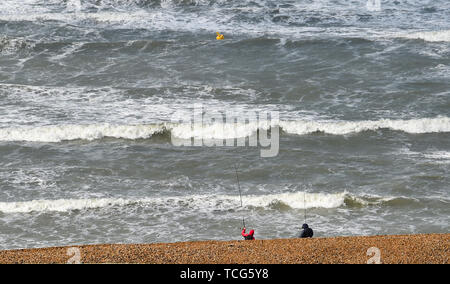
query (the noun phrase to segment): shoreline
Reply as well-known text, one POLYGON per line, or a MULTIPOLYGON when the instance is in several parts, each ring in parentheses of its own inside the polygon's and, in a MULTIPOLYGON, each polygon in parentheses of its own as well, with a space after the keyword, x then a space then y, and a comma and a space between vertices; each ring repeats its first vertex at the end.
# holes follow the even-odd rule
POLYGON ((0 251, 0 264, 15 263, 136 263, 163 264, 274 264, 353 263, 366 263, 371 260, 375 262, 398 264, 406 263, 450 264, 450 234, 415 234, 410 235, 349 236, 345 237, 330 237, 306 239, 276 239, 245 241, 195 241, 171 243, 131 244, 101 244, 25 249, 6 250, 0 251))

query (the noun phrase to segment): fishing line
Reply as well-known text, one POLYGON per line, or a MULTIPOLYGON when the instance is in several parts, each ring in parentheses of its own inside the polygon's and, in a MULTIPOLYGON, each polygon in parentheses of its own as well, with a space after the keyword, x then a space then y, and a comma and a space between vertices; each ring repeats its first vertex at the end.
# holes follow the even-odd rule
POLYGON ((304 191, 304 221, 305 225, 307 223, 306 220, 306 191, 304 191))
MULTIPOLYGON (((238 174, 238 172, 236 164, 234 166, 235 168, 236 176, 238 187, 240 198, 241 208, 243 208, 242 196, 241 192, 239 179, 238 174)), ((242 220, 244 229, 245 227, 245 221, 243 217, 242 220)))

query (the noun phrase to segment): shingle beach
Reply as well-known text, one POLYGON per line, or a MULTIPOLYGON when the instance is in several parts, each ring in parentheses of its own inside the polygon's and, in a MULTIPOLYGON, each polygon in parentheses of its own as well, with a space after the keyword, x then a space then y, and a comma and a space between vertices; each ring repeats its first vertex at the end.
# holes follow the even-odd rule
POLYGON ((107 244, 13 250, 0 251, 0 263, 63 263, 74 262, 74 251, 79 251, 79 263, 138 263, 161 264, 307 264, 322 263, 326 264, 353 263, 366 263, 371 260, 377 261, 378 257, 381 263, 390 264, 414 263, 435 264, 449 264, 450 246, 450 234, 422 234, 418 235, 359 236, 351 237, 338 237, 303 239, 283 239, 244 241, 202 241, 171 243, 143 244, 107 244))

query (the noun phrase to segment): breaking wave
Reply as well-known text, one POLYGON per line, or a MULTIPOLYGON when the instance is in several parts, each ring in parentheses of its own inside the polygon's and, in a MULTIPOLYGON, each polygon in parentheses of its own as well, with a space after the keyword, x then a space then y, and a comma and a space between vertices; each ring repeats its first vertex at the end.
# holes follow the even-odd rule
POLYGON ((132 203, 132 201, 123 199, 61 199, 57 200, 37 200, 22 202, 0 202, 0 211, 4 213, 18 213, 41 212, 49 212, 51 211, 64 212, 76 210, 81 210, 111 206, 117 205, 118 206, 124 206, 132 203))
POLYGON ((439 31, 428 31, 403 34, 397 35, 402 38, 414 39, 418 39, 423 40, 429 42, 450 42, 450 30, 443 30, 439 31))
POLYGON ((450 117, 437 117, 435 118, 428 118, 404 120, 398 120, 384 119, 373 121, 293 121, 237 123, 233 124, 227 123, 199 124, 183 123, 168 123, 133 125, 96 124, 90 125, 66 125, 31 127, 0 128, 0 141, 48 142, 52 143, 75 140, 85 140, 89 141, 107 138, 127 139, 131 140, 142 139, 148 139, 155 135, 169 133, 179 139, 199 138, 204 139, 231 139, 248 137, 254 134, 259 130, 266 130, 272 127, 280 127, 286 134, 305 135, 318 132, 335 135, 344 135, 382 129, 389 129, 395 131, 400 131, 413 134, 438 133, 450 132, 450 117))
POLYGON ((433 133, 446 132, 450 132, 450 117, 437 117, 435 118, 427 118, 404 120, 383 119, 374 121, 345 121, 337 122, 333 121, 329 122, 299 122, 295 121, 285 122, 280 122, 280 125, 284 132, 301 135, 316 132, 323 132, 328 134, 341 135, 366 131, 372 131, 380 129, 388 129, 396 131, 400 131, 413 134, 433 133))
POLYGON ((100 124, 98 125, 72 125, 48 126, 29 128, 6 128, 0 129, 0 141, 17 141, 40 142, 57 142, 75 140, 87 140, 89 141, 101 139, 107 137, 135 140, 136 139, 146 139, 157 133, 163 132, 165 128, 164 125, 118 125, 100 124))
MULTIPOLYGON (((155 209, 160 207, 165 208, 180 208, 198 210, 227 210, 240 208, 240 197, 235 195, 192 195, 194 196, 174 197, 165 197, 133 199, 115 198, 71 199, 47 200, 38 200, 19 202, 0 202, 0 211, 6 214, 11 213, 52 212, 67 212, 77 210, 85 210, 112 207, 141 206, 150 206, 155 209)), ((359 197, 346 192, 326 194, 324 193, 314 193, 296 192, 294 193, 268 194, 266 195, 250 195, 244 196, 243 206, 247 208, 255 207, 271 209, 277 209, 285 207, 292 209, 317 208, 336 208, 345 206, 350 207, 359 207, 384 204, 393 206, 397 204, 416 202, 415 200, 402 197, 397 198, 393 197, 359 197)))

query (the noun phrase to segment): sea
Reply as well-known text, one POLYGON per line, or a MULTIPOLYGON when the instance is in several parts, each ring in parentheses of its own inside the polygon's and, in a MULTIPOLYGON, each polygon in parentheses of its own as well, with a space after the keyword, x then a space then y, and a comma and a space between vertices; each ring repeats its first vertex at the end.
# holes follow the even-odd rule
POLYGON ((256 239, 296 238, 304 222, 314 230, 314 237, 439 233, 450 233, 450 1, 446 0, 22 0, 1 0, 0 5, 0 249, 12 249, 111 243, 156 243, 207 240, 241 240, 241 228, 254 229, 256 239), (216 40, 217 33, 223 34, 224 40, 216 40))

